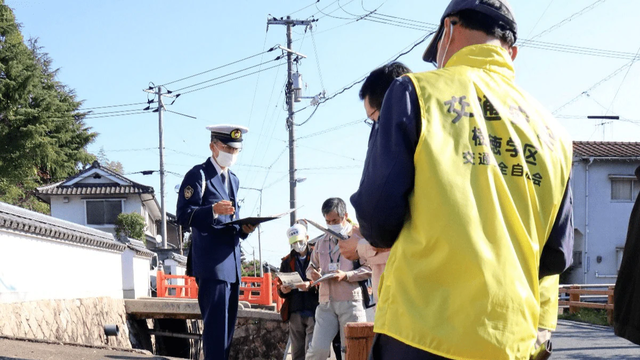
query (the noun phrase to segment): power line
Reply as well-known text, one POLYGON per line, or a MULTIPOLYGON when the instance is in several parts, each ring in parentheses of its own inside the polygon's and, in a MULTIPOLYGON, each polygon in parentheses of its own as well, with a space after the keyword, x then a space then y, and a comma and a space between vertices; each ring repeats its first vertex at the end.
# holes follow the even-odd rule
POLYGON ((86 116, 103 115, 112 114, 125 113, 137 111, 147 111, 144 109, 133 109, 129 110, 124 110, 105 112, 101 112, 95 113, 91 112, 86 115, 86 116))
MULTIPOLYGON (((627 70, 612 100, 610 105, 605 114, 608 114, 610 109, 613 105, 614 102, 617 97, 619 92, 627 77, 633 65, 632 63, 627 69, 627 70)), ((636 52, 636 58, 640 51, 640 46, 636 52)))
POLYGON ((182 78, 168 82, 160 86, 165 86, 171 84, 188 79, 210 72, 241 62, 252 58, 274 50, 278 48, 279 45, 276 45, 265 51, 234 61, 205 71, 195 74, 182 78))
POLYGON ((575 18, 587 12, 595 7, 600 4, 607 0, 597 0, 597 1, 577 12, 564 19, 558 23, 543 31, 534 36, 534 37, 527 40, 520 44, 520 46, 527 46, 527 41, 531 41, 560 27, 569 22, 575 18))
POLYGON ((213 81, 233 75, 253 68, 259 67, 270 62, 279 60, 283 57, 279 56, 275 58, 274 59, 244 68, 239 70, 222 75, 217 77, 200 82, 190 85, 174 90, 174 92, 178 92, 183 90, 197 86, 213 81))
POLYGON ((199 88, 185 92, 179 94, 179 95, 183 95, 201 90, 212 87, 245 77, 259 73, 265 71, 284 65, 286 63, 282 63, 263 69, 243 75, 223 81, 199 88))
POLYGON ((295 140, 300 140, 325 134, 326 133, 338 130, 342 128, 350 126, 361 123, 365 120, 364 119, 360 119, 351 122, 336 126, 310 134, 300 137, 299 137, 295 140))
POLYGON ((143 111, 138 111, 140 112, 126 113, 128 114, 110 115, 101 116, 91 117, 86 117, 84 118, 90 120, 94 119, 112 117, 128 116, 130 115, 145 114, 149 112, 143 111))
POLYGON ((554 115, 567 106, 573 103, 577 100, 584 95, 588 96, 590 91, 591 91, 612 78, 622 71, 626 68, 631 66, 636 60, 632 60, 616 70, 610 74, 593 85, 589 88, 565 103, 552 112, 554 115))
MULTIPOLYGON (((348 85, 329 96, 320 100, 317 106, 326 102, 336 97, 341 94, 350 89, 354 86, 362 82, 368 77, 368 73, 364 75, 359 79, 348 85)), ((409 46, 409 49, 405 51, 402 51, 393 58, 385 63, 390 63, 397 60, 401 57, 409 53, 419 45, 425 41, 436 32, 434 31, 427 34, 423 37, 409 46)), ((296 113, 300 112, 311 106, 311 105, 302 108, 294 112, 296 113)))
POLYGON ((158 150, 158 148, 156 147, 152 147, 150 148, 143 148, 125 149, 116 149, 106 150, 102 149, 106 152, 126 152, 141 151, 154 150, 158 150))
POLYGON ((528 38, 544 16, 545 15, 547 11, 555 0, 551 0, 543 12, 534 25, 529 32, 527 36, 528 38))
POLYGON ((289 16, 290 16, 301 11, 306 9, 310 7, 319 2, 320 2, 320 0, 316 0, 316 1, 313 2, 315 3, 312 3, 304 7, 289 14, 289 16))
POLYGON ((143 102, 139 103, 134 103, 126 104, 114 105, 100 106, 96 107, 84 108, 78 109, 83 111, 85 110, 89 110, 106 108, 121 107, 129 106, 142 105, 146 105, 149 103, 147 102, 143 102))

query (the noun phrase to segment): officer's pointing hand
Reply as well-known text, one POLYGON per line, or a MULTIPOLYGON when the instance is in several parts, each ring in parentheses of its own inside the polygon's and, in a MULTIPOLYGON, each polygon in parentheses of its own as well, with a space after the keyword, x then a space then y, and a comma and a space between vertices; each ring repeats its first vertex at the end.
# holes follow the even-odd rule
POLYGON ((220 215, 230 215, 235 213, 235 209, 231 201, 225 200, 223 200, 218 202, 213 205, 213 210, 215 214, 220 215))

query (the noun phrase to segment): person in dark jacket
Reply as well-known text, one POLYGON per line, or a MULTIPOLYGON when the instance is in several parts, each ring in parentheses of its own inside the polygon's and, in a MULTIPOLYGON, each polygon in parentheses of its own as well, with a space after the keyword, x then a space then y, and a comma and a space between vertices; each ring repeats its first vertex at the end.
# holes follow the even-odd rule
POLYGON ((281 284, 278 288, 279 296, 285 299, 281 312, 282 319, 289 322, 289 331, 292 360, 304 360, 306 352, 312 339, 315 322, 314 316, 318 301, 317 287, 311 287, 305 273, 310 261, 311 252, 307 243, 309 239, 306 227, 300 224, 294 224, 287 232, 287 236, 292 249, 290 253, 281 260, 280 272, 284 273, 291 272, 297 272, 305 283, 296 287, 291 287, 281 284))
MULTIPOLYGON (((638 259, 640 256, 640 198, 637 198, 630 217, 626 242, 624 249, 623 257, 615 286, 614 295, 614 312, 613 321, 615 334, 636 344, 640 345, 640 263, 638 259)), ((640 166, 635 171, 636 176, 640 182, 640 166)))

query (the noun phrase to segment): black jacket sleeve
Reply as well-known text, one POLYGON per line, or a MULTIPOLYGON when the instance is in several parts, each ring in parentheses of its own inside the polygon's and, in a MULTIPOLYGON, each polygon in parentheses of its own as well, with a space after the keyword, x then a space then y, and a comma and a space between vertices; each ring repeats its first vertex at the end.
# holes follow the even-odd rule
POLYGON ((540 260, 539 273, 539 278, 551 275, 559 274, 566 270, 572 263, 574 237, 573 214, 573 202, 572 191, 569 178, 566 187, 562 202, 555 220, 552 230, 548 239, 544 246, 540 260))

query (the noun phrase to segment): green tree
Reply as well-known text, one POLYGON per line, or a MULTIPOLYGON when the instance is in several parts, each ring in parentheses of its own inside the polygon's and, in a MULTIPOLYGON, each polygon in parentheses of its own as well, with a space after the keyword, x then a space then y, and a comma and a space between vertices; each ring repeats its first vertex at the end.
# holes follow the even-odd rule
POLYGON ((124 173, 123 166, 119 161, 111 161, 109 160, 103 147, 102 146, 96 155, 96 159, 100 164, 103 167, 113 171, 117 173, 122 174, 124 173))
POLYGON ((146 226, 144 217, 137 213, 133 212, 131 213, 120 213, 117 218, 115 224, 115 231, 117 237, 125 236, 130 238, 137 239, 143 241, 146 245, 146 240, 144 232, 145 225, 146 226))
POLYGON ((37 199, 33 193, 36 187, 62 180, 76 173, 80 167, 93 161, 94 156, 86 152, 86 146, 93 141, 96 135, 82 122, 86 114, 78 110, 82 102, 76 101, 75 92, 56 80, 57 70, 51 70, 52 60, 33 39, 29 41, 29 45, 25 44, 18 25, 11 9, 0 0, 0 201, 6 202, 37 211, 48 213, 50 207, 37 199))
POLYGON ((251 260, 253 261, 243 263, 241 266, 242 268, 241 276, 259 276, 260 272, 260 268, 259 267, 260 265, 259 260, 251 260))

